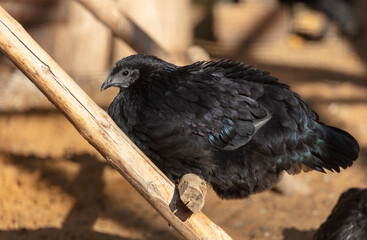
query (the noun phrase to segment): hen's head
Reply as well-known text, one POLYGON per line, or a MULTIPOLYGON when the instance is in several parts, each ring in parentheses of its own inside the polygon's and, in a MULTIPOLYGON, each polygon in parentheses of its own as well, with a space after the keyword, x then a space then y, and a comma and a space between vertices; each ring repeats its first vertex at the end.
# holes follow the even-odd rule
POLYGON ((175 65, 168 63, 156 57, 148 55, 136 54, 122 59, 115 63, 109 73, 108 77, 102 85, 100 90, 104 90, 110 87, 127 88, 132 85, 140 79, 149 79, 153 77, 160 72, 177 68, 175 65))

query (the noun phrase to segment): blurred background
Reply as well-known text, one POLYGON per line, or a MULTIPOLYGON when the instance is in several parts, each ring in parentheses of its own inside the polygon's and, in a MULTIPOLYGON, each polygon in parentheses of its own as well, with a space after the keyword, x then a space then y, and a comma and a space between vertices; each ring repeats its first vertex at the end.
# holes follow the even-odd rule
MULTIPOLYGON (((235 239, 311 239, 314 231, 326 219, 341 193, 351 187, 367 187, 367 15, 367 2, 362 0, 305 0, 301 1, 283 0, 240 0, 236 1, 212 0, 109 0, 116 9, 137 28, 144 32, 168 54, 161 57, 180 65, 202 60, 229 58, 251 64, 270 72, 297 92, 318 112, 322 121, 348 131, 359 141, 361 149, 360 157, 352 167, 339 173, 322 174, 313 172, 294 176, 285 176, 285 180, 277 190, 254 195, 244 200, 221 201, 210 189, 203 212, 235 239)), ((79 134, 67 120, 5 56, 0 55, 0 239, 98 239, 102 240, 143 239, 181 239, 180 235, 115 171, 102 158, 79 134)), ((102 108, 106 110, 116 93, 111 90, 100 92, 100 87, 114 62, 139 50, 139 46, 132 46, 116 35, 77 0, 0 0, 0 5, 16 18, 37 42, 49 53, 102 108)))

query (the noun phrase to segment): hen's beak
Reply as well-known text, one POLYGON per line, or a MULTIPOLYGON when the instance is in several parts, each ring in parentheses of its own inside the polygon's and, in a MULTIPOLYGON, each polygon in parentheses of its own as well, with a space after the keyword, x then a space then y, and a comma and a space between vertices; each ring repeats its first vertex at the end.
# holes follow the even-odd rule
POLYGON ((108 76, 104 83, 103 83, 101 87, 101 91, 102 91, 112 86, 113 85, 112 80, 110 76, 108 76))

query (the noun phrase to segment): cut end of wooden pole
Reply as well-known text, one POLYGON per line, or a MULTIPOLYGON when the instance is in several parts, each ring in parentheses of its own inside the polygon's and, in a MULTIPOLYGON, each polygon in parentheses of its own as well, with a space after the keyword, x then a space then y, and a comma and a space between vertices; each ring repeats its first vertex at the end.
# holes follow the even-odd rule
POLYGON ((191 173, 189 174, 185 174, 180 180, 178 187, 179 194, 182 201, 187 207, 188 208, 194 213, 201 211, 205 203, 205 199, 207 192, 207 188, 205 180, 204 180, 197 175, 191 173))

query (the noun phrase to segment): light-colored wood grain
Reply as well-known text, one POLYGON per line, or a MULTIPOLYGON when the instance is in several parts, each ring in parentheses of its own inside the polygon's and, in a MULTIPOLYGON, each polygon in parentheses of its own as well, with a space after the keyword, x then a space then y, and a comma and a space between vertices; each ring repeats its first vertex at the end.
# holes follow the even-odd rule
POLYGON ((140 1, 132 0, 116 0, 118 8, 123 14, 127 16, 139 26, 156 42, 161 46, 165 48, 168 52, 176 54, 181 54, 186 51, 186 49, 192 45, 193 33, 192 34, 191 11, 191 2, 186 0, 138 0, 140 1))
MULTIPOLYGON (((55 108, 47 99, 28 79, 23 73, 17 69, 8 74, 0 73, 0 112, 22 112, 34 110, 55 110, 55 108)), ((115 94, 117 94, 118 89, 112 89, 108 92, 101 92, 100 89, 101 84, 109 73, 107 71, 99 74, 95 74, 91 76, 74 76, 75 81, 88 95, 97 104, 106 110, 112 101, 115 94)))
POLYGON ((113 167, 121 173, 134 187, 161 215, 187 239, 231 239, 225 232, 211 221, 201 212, 191 215, 184 209, 174 185, 121 131, 107 114, 93 102, 52 58, 47 54, 5 10, 0 7, 0 47, 3 52, 66 116, 84 138, 100 152, 113 167))
POLYGON ((78 3, 74 1, 65 1, 60 4, 60 8, 63 7, 67 13, 66 21, 54 23, 51 28, 55 29, 52 38, 52 49, 49 54, 59 63, 63 69, 70 74, 75 75, 91 76, 105 72, 111 67, 110 58, 112 35, 110 29, 103 24, 97 19, 86 9, 78 3))
MULTIPOLYGON (((177 63, 186 63, 187 61, 181 56, 172 54, 168 50, 158 43, 130 18, 124 14, 119 11, 118 6, 115 1, 109 0, 76 0, 88 9, 91 13, 103 23, 111 29, 114 34, 118 36, 128 44, 132 48, 136 51, 140 53, 148 54, 157 56, 165 60, 169 61, 173 61, 177 63)), ((139 2, 141 8, 143 5, 139 2)), ((149 9, 145 5, 144 9, 145 8, 149 9)))
POLYGON ((207 192, 206 182, 196 174, 188 173, 190 174, 185 174, 180 180, 178 187, 180 197, 184 204, 194 213, 201 211, 205 203, 205 199, 207 192))
MULTIPOLYGON (((193 31, 192 12, 193 8, 190 1, 184 0, 177 0, 173 1, 169 0, 141 0, 137 1, 133 0, 116 0, 119 10, 134 22, 156 42, 172 55, 174 59, 170 60, 178 64, 187 64, 198 61, 210 60, 210 57, 206 51, 198 46, 193 46, 193 31)), ((131 48, 124 42, 119 39, 115 39, 114 44, 114 49, 112 59, 116 61, 127 55, 131 55, 133 53, 131 48)))

